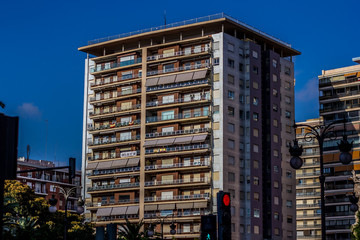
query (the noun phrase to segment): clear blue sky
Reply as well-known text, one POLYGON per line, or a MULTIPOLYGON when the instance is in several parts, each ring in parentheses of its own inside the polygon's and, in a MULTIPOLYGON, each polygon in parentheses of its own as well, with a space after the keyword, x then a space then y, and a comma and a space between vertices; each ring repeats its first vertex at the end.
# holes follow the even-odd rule
POLYGON ((6 103, 5 114, 20 115, 19 156, 26 156, 26 144, 31 145, 31 159, 45 159, 46 120, 48 120, 48 136, 47 159, 65 162, 71 156, 75 156, 80 164, 81 153, 84 64, 85 54, 77 51, 78 47, 85 45, 89 40, 141 29, 163 25, 163 13, 166 8, 168 23, 204 16, 221 12, 225 13, 292 44, 294 48, 301 51, 302 55, 295 58, 296 96, 296 120, 318 117, 318 110, 316 77, 321 74, 321 70, 346 66, 354 64, 351 59, 360 55, 360 39, 359 16, 360 2, 356 0, 338 1, 282 1, 259 0, 255 1, 161 1, 77 1, 2 1, 0 9, 0 38, 1 54, 0 65, 3 69, 1 75, 0 99, 6 103))

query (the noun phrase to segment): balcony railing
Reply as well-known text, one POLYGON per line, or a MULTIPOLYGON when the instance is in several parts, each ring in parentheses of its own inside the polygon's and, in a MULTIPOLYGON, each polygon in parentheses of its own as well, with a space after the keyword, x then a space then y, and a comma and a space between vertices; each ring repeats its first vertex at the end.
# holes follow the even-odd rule
POLYGON ((298 192, 297 191, 296 196, 320 196, 320 192, 298 192))
POLYGON ((347 78, 347 79, 340 81, 335 81, 331 82, 330 80, 326 79, 320 79, 319 82, 319 88, 327 86, 333 86, 343 84, 347 84, 355 82, 358 82, 358 79, 356 78, 347 78))
POLYGON ((186 103, 195 102, 199 101, 210 100, 210 95, 206 95, 196 98, 195 97, 190 99, 186 98, 184 98, 174 99, 174 100, 170 102, 171 101, 165 101, 167 102, 161 101, 147 102, 146 105, 148 107, 155 107, 165 105, 181 103, 186 103))
POLYGON ((315 239, 319 239, 319 240, 323 237, 320 235, 313 235, 299 236, 298 234, 297 239, 310 239, 314 240, 315 239))
POLYGON ((146 120, 147 123, 158 122, 163 121, 174 120, 191 118, 202 117, 209 117, 210 115, 209 111, 205 111, 201 112, 181 114, 177 114, 166 115, 159 117, 157 116, 147 117, 146 120))
POLYGON ((90 102, 98 101, 103 100, 112 100, 113 98, 122 97, 120 96, 125 96, 133 94, 139 93, 141 92, 141 88, 137 88, 139 89, 132 89, 124 91, 118 92, 113 96, 112 94, 107 98, 106 98, 103 96, 99 97, 101 98, 96 99, 96 97, 92 97, 90 98, 90 102))
POLYGON ((185 167, 202 166, 210 166, 210 162, 208 161, 202 161, 200 162, 182 163, 171 164, 161 165, 153 165, 145 166, 145 170, 156 170, 160 169, 175 168, 185 167))
POLYGON ((206 63, 202 64, 197 64, 189 66, 180 67, 176 68, 173 68, 161 70, 148 71, 147 74, 147 76, 151 76, 168 73, 177 72, 185 71, 190 70, 205 68, 209 68, 210 66, 210 64, 209 63, 206 63))
POLYGON ((298 215, 295 217, 299 219, 300 218, 305 218, 316 217, 320 217, 321 215, 321 213, 313 213, 315 214, 310 214, 298 215))
POLYGON ((296 177, 301 177, 312 176, 316 176, 320 175, 320 171, 314 171, 316 172, 312 172, 302 173, 296 174, 296 177))
POLYGON ((184 130, 180 130, 169 132, 164 132, 148 133, 146 134, 146 138, 154 138, 166 136, 183 135, 188 134, 192 134, 201 133, 210 132, 211 129, 209 128, 199 128, 197 129, 184 130))
POLYGON ((190 55, 203 53, 206 52, 210 52, 210 48, 207 46, 208 47, 203 47, 200 49, 195 49, 180 51, 171 53, 152 55, 147 57, 147 61, 151 61, 158 60, 171 57, 184 56, 190 55))
POLYGON ((135 121, 125 122, 117 122, 114 124, 102 125, 98 127, 88 127, 88 131, 101 130, 109 129, 113 128, 124 127, 128 126, 137 125, 141 123, 141 121, 139 120, 133 120, 135 121))
POLYGON ((172 147, 168 147, 151 149, 147 149, 145 150, 145 154, 163 153, 173 152, 186 151, 192 150, 209 149, 210 147, 210 145, 208 144, 199 144, 195 145, 184 146, 172 147))
POLYGON ((90 187, 86 190, 89 192, 95 191, 108 190, 124 188, 130 188, 139 187, 140 185, 139 181, 134 183, 130 183, 112 184, 100 186, 96 186, 90 187))
POLYGON ((95 219, 91 220, 94 222, 111 221, 116 221, 125 220, 125 218, 131 219, 135 219, 139 218, 139 215, 137 214, 134 214, 130 215, 126 215, 110 216, 102 217, 95 219))
POLYGON ((139 199, 137 198, 135 199, 130 199, 122 200, 114 201, 116 200, 111 200, 107 202, 99 202, 95 203, 91 202, 85 205, 88 207, 92 207, 107 206, 115 205, 124 204, 139 203, 139 199))
POLYGON ((315 203, 317 204, 297 204, 296 207, 299 208, 309 208, 316 207, 320 208, 320 203, 315 203))
MULTIPOLYGON (((210 212, 207 210, 192 210, 194 211, 189 211, 179 212, 174 214, 174 217, 182 217, 193 216, 197 216, 208 215, 210 212)), ((165 217, 160 213, 146 213, 145 215, 144 213, 144 218, 148 219, 150 218, 165 217)))
MULTIPOLYGON (((105 160, 109 160, 119 158, 129 158, 129 156, 123 157, 122 157, 121 153, 117 153, 115 154, 109 154, 109 157, 97 157, 93 156, 95 157, 90 156, 88 157, 88 161, 105 160)), ((133 152, 137 154, 131 155, 131 157, 135 157, 139 155, 140 154, 140 150, 134 150, 136 151, 131 151, 129 152, 133 152)))
POLYGON ((321 228, 321 224, 305 224, 303 225, 299 225, 295 226, 299 229, 304 228, 321 228))
POLYGON ((315 187, 320 186, 320 182, 315 182, 313 183, 308 184, 306 183, 299 183, 295 186, 298 187, 315 187))
POLYGON ((140 171, 140 167, 126 167, 122 168, 111 169, 101 170, 93 170, 91 174, 88 175, 90 176, 94 176, 110 174, 114 174, 128 172, 135 172, 140 171))
POLYGON ((100 72, 101 71, 113 69, 115 68, 127 66, 140 63, 142 62, 142 58, 138 58, 136 59, 120 62, 111 62, 108 64, 103 65, 99 64, 94 67, 90 69, 90 73, 100 72))
POLYGON ((355 216, 354 212, 326 212, 325 215, 327 217, 343 216, 352 216, 356 217, 355 216))
POLYGON ((96 116, 106 114, 112 113, 116 113, 124 111, 128 111, 138 109, 140 109, 141 105, 142 104, 136 104, 138 105, 134 105, 130 107, 122 107, 124 108, 118 107, 110 107, 107 111, 103 110, 102 110, 98 112, 90 112, 89 115, 92 116, 96 116))
POLYGON ((190 200, 205 199, 209 199, 209 194, 207 193, 203 194, 199 194, 189 195, 179 195, 167 197, 145 197, 144 200, 146 202, 150 202, 165 201, 182 200, 190 200))
POLYGON ((209 84, 210 82, 206 79, 202 79, 204 80, 198 80, 186 82, 175 83, 166 85, 160 85, 147 87, 147 92, 163 90, 178 88, 181 88, 191 86, 201 85, 205 84, 209 84))
POLYGON ((206 178, 199 178, 181 179, 177 179, 161 181, 153 181, 145 182, 145 187, 153 186, 170 185, 182 184, 191 183, 210 183, 209 178, 205 177, 206 178))
POLYGON ((121 77, 117 77, 115 80, 111 79, 104 81, 106 80, 102 80, 99 82, 91 83, 90 86, 92 87, 96 87, 109 84, 121 82, 127 80, 139 78, 141 78, 142 74, 141 73, 137 74, 125 75, 121 77))
POLYGON ((336 185, 326 185, 325 190, 325 191, 334 190, 343 189, 347 189, 354 188, 354 184, 338 184, 336 185))
POLYGON ((121 138, 117 138, 99 139, 97 142, 95 139, 94 143, 90 138, 88 141, 88 145, 91 146, 102 145, 106 144, 110 144, 124 142, 131 141, 140 140, 140 135, 138 135, 134 136, 121 138))

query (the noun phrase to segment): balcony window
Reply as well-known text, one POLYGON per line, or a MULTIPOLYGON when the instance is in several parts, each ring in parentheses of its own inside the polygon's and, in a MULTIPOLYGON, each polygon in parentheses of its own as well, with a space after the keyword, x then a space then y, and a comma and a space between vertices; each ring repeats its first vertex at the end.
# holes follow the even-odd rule
POLYGON ((188 47, 184 49, 185 55, 190 55, 191 53, 191 47, 188 47))
POLYGON ((100 93, 96 93, 95 100, 100 100, 101 96, 100 93))
POLYGON ((104 77, 104 83, 107 84, 105 83, 110 83, 110 77, 106 77, 105 79, 104 77))
POLYGON ((228 107, 228 115, 230 116, 234 116, 234 108, 229 106, 228 107))
POLYGON ((122 95, 131 94, 132 92, 132 86, 125 86, 127 87, 122 87, 121 89, 121 93, 122 95))
POLYGON ((168 49, 163 51, 163 56, 164 58, 169 57, 171 57, 175 55, 175 49, 168 49))
POLYGON ((184 110, 183 113, 183 118, 190 118, 191 116, 191 110, 184 110))
POLYGON ((122 141, 131 140, 131 132, 124 132, 120 133, 120 140, 122 141))
POLYGON ((214 58, 214 66, 219 65, 219 58, 214 58))
POLYGON ((164 120, 169 120, 174 119, 174 110, 170 110, 172 111, 165 111, 161 113, 161 119, 164 120))
POLYGON ((162 161, 162 165, 160 166, 165 167, 170 167, 174 165, 173 163, 173 159, 163 159, 162 161))
POLYGON ((173 210, 164 210, 160 211, 160 216, 164 217, 170 215, 174 214, 173 213, 173 210))
POLYGON ((163 68, 163 72, 165 73, 169 72, 173 72, 174 70, 174 64, 166 64, 168 65, 164 65, 163 68))
POLYGON ((234 91, 228 91, 228 99, 234 100, 234 91))
POLYGON ((254 217, 256 218, 260 218, 260 210, 258 209, 254 209, 254 217))
POLYGON ((201 68, 202 66, 201 61, 196 61, 195 64, 195 69, 201 68))
POLYGON ((125 71, 127 72, 122 72, 122 78, 123 80, 130 79, 133 77, 133 72, 131 71, 125 71))
POLYGON ((184 97, 184 102, 188 102, 192 100, 191 99, 192 94, 185 94, 184 97))
POLYGON ((185 63, 184 68, 186 70, 191 70, 191 63, 185 63))
POLYGON ((194 53, 200 53, 201 51, 201 45, 198 45, 194 47, 194 53))
POLYGON ((132 108, 132 102, 124 102, 122 103, 121 104, 121 109, 123 110, 127 110, 132 108))
POLYGON ((162 133, 169 133, 174 132, 174 127, 166 127, 162 128, 162 133))
POLYGON ((161 179, 162 183, 172 183, 173 181, 173 175, 164 175, 166 176, 161 176, 161 179))
POLYGON ((194 165, 196 166, 201 164, 201 158, 199 157, 194 157, 193 164, 194 165))
POLYGON ((253 100, 253 105, 257 106, 259 102, 259 99, 256 97, 254 97, 253 100))
POLYGON ((199 108, 195 108, 197 109, 194 109, 194 117, 200 117, 201 115, 201 110, 203 109, 199 108))
POLYGON ((184 166, 190 166, 191 164, 191 159, 189 158, 184 158, 184 166))
POLYGON ((172 200, 173 198, 173 191, 167 191, 165 192, 161 192, 161 199, 164 200, 172 200))
POLYGON ((174 95, 169 95, 167 96, 163 96, 162 99, 163 104, 172 103, 174 103, 174 95))

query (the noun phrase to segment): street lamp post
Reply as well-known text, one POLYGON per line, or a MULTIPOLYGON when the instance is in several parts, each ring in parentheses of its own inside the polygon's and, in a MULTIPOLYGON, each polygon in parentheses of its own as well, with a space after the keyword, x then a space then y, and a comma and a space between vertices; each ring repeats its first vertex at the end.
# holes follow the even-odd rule
MULTIPOLYGON (((73 187, 69 189, 65 189, 61 187, 58 186, 54 187, 59 189, 59 193, 63 195, 65 199, 65 208, 64 227, 64 238, 62 239, 66 240, 67 238, 67 218, 68 202, 69 198, 74 194, 76 189, 80 187, 73 187)), ((51 199, 49 201, 50 204, 49 211, 52 213, 56 212, 56 207, 57 199, 54 198, 54 194, 51 199)), ((77 211, 79 214, 83 213, 84 209, 83 207, 84 203, 80 196, 77 202, 77 211)))
MULTIPOLYGON (((323 168, 323 146, 325 139, 329 139, 333 140, 336 139, 336 134, 333 129, 335 124, 344 123, 344 131, 343 138, 338 146, 341 153, 339 157, 339 161, 343 164, 348 164, 352 161, 352 157, 350 153, 353 142, 349 143, 345 134, 346 130, 345 125, 346 119, 332 122, 327 125, 319 125, 313 126, 306 124, 294 124, 295 131, 297 127, 306 127, 311 131, 305 134, 305 141, 310 141, 314 139, 317 139, 319 145, 320 161, 320 175, 319 177, 321 189, 321 221, 322 227, 321 231, 322 239, 326 239, 326 233, 325 210, 325 197, 324 193, 325 189, 325 178, 323 168)), ((300 169, 303 164, 303 160, 299 157, 302 155, 303 150, 302 146, 298 146, 298 142, 295 138, 293 147, 290 145, 289 151, 292 157, 290 161, 291 167, 295 169, 300 169)))
MULTIPOLYGON (((157 220, 161 225, 161 239, 163 240, 163 226, 167 217, 172 216, 173 218, 173 214, 169 214, 164 217, 157 216, 157 220)), ((172 222, 170 226, 171 230, 170 229, 170 234, 175 235, 176 233, 176 227, 172 219, 172 222)), ((150 225, 148 229, 148 236, 151 237, 154 235, 154 230, 150 222, 150 225)))

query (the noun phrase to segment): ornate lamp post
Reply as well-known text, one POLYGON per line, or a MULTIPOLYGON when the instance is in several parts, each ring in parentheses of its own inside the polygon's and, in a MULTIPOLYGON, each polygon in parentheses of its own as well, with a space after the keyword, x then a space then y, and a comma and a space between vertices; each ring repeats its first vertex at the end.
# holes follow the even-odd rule
MULTIPOLYGON (((68 202, 69 198, 73 195, 78 187, 73 187, 69 189, 65 189, 61 187, 57 186, 55 187, 59 189, 59 193, 63 195, 65 199, 65 206, 64 231, 64 238, 62 239, 66 240, 67 238, 67 218, 68 202)), ((50 205, 49 210, 51 213, 55 213, 57 209, 56 210, 57 198, 56 200, 53 194, 51 199, 49 199, 49 203, 50 205)), ((84 211, 84 207, 83 209, 84 202, 80 196, 77 202, 77 213, 82 214, 84 211)))
MULTIPOLYGON (((163 240, 163 226, 167 217, 172 216, 173 218, 173 214, 170 214, 164 217, 157 216, 157 220, 161 225, 161 239, 163 240)), ((176 233, 176 224, 175 226, 173 219, 172 222, 170 226, 171 230, 170 229, 170 234, 175 235, 176 233)), ((154 233, 154 228, 150 222, 150 225, 147 233, 149 237, 153 237, 154 233)))
MULTIPOLYGON (((325 178, 323 168, 323 146, 325 139, 335 140, 337 136, 333 129, 335 124, 344 122, 344 131, 343 138, 338 145, 339 149, 341 153, 339 157, 339 161, 343 164, 349 164, 352 160, 352 156, 350 153, 353 143, 349 143, 345 134, 346 132, 345 124, 346 120, 341 120, 335 121, 327 125, 319 125, 313 126, 306 124, 294 124, 295 131, 297 127, 306 127, 311 131, 305 134, 305 141, 312 141, 314 138, 318 141, 320 153, 320 175, 319 177, 321 189, 321 207, 322 239, 326 239, 325 204, 325 197, 324 193, 325 189, 325 178)), ((298 142, 295 138, 293 146, 290 145, 289 151, 292 157, 290 161, 291 167, 295 169, 299 169, 303 166, 303 161, 300 156, 302 155, 303 150, 302 146, 298 146, 298 142)))

